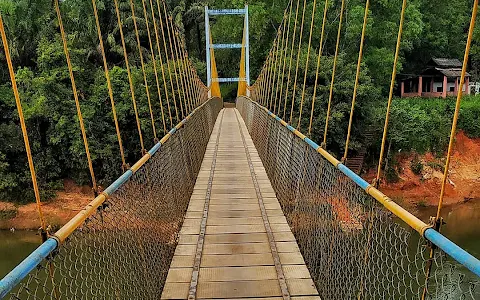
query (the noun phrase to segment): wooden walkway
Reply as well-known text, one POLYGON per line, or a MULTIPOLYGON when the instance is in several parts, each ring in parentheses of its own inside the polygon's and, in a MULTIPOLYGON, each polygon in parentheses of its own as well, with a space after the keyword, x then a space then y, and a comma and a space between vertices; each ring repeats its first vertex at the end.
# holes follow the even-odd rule
POLYGON ((179 240, 161 299, 264 298, 262 299, 320 299, 293 235, 290 230, 263 166, 238 110, 227 107, 220 112, 211 136, 180 235, 179 240))

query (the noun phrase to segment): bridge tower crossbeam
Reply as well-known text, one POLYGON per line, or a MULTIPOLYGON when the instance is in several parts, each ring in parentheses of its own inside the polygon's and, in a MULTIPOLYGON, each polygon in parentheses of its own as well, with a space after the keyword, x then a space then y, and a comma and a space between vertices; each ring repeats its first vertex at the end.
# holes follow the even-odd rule
POLYGON ((248 5, 245 5, 245 9, 210 9, 205 5, 205 28, 206 52, 207 74, 207 86, 211 85, 213 81, 222 82, 233 82, 246 81, 248 86, 250 83, 249 51, 249 46, 248 5), (245 49, 245 78, 220 78, 213 80, 211 71, 212 63, 211 53, 210 53, 209 49, 240 49, 244 47, 245 49), (211 16, 217 16, 219 15, 244 15, 244 30, 245 40, 244 44, 232 43, 223 43, 215 44, 211 42, 210 37, 211 34, 209 21, 211 16))

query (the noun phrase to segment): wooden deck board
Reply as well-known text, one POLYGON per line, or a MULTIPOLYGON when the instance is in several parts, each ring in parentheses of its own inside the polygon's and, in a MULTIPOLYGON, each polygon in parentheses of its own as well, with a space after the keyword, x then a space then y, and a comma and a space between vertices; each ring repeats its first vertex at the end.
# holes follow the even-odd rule
POLYGON ((294 237, 288 225, 264 168, 246 128, 241 118, 234 109, 225 109, 215 124, 191 198, 162 295, 162 299, 188 299, 191 287, 193 270, 198 270, 198 284, 193 284, 196 288, 196 299, 282 299, 282 283, 294 300, 315 300, 319 297, 294 237), (272 246, 279 257, 275 263, 272 246), (206 224, 205 231, 200 230, 202 222, 206 224), (208 211, 204 212, 207 196, 208 211), (195 262, 196 253, 201 259, 195 262), (216 166, 212 174, 212 162, 216 166), (200 245, 199 238, 204 242, 200 245))

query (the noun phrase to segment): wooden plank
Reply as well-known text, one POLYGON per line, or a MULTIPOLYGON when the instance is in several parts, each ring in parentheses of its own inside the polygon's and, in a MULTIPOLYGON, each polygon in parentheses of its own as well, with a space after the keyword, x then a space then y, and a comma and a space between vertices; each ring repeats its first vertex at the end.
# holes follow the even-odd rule
POLYGON ((177 268, 192 267, 193 265, 194 257, 193 255, 189 256, 187 255, 183 256, 179 255, 175 255, 177 256, 174 256, 171 263, 170 268, 177 268))
POLYGON ((312 279, 287 279, 287 283, 290 294, 290 295, 295 296, 303 296, 318 295, 318 293, 312 279))
POLYGON ((162 294, 161 299, 187 299, 190 285, 190 282, 186 283, 171 283, 165 284, 162 294))
POLYGON ((259 206, 257 202, 257 204, 245 204, 231 203, 229 204, 210 204, 209 211, 209 212, 222 211, 255 211, 259 210, 259 206))
POLYGON ((268 238, 266 233, 252 233, 248 234, 222 234, 210 235, 206 235, 205 242, 211 244, 219 243, 220 244, 226 244, 233 243, 231 244, 244 243, 264 243, 268 242, 268 238))
POLYGON ((276 271, 274 266, 242 266, 240 267, 227 267, 205 268, 201 268, 199 275, 203 282, 208 281, 238 281, 263 280, 276 279, 277 277, 276 271))
POLYGON ((252 281, 217 282, 200 282, 198 287, 197 296, 199 298, 223 298, 254 297, 260 297, 281 296, 280 286, 275 278, 274 280, 252 281))
POLYGON ((300 252, 281 252, 283 253, 279 253, 280 260, 282 264, 282 265, 293 264, 305 264, 303 257, 300 252))
POLYGON ((231 244, 211 244, 207 243, 204 245, 203 254, 235 254, 258 253, 270 253, 270 248, 268 243, 253 243, 231 244))
POLYGON ((207 226, 210 225, 259 225, 263 225, 263 221, 261 217, 251 217, 249 218, 208 218, 207 222, 207 226))
POLYGON ((283 271, 286 279, 307 279, 311 278, 310 274, 306 266, 304 265, 284 265, 286 266, 282 266, 283 271))
POLYGON ((192 255, 194 254, 196 249, 196 245, 177 245, 174 255, 192 255))
POLYGON ((244 266, 253 266, 268 265, 273 266, 274 264, 273 259, 271 253, 262 253, 258 254, 242 254, 220 255, 203 255, 201 265, 203 267, 211 267, 244 266))
POLYGON ((261 215, 260 211, 258 210, 250 210, 248 211, 210 211, 209 213, 209 217, 222 218, 236 218, 255 217, 260 217, 261 215))
POLYGON ((190 283, 191 279, 193 268, 173 268, 171 267, 168 272, 167 278, 166 281, 167 283, 176 282, 186 282, 190 283))
POLYGON ((180 234, 179 237, 179 244, 197 244, 199 234, 194 234, 193 235, 189 234, 180 234))
POLYGON ((245 233, 266 232, 263 224, 255 225, 241 225, 235 224, 233 225, 225 225, 211 226, 207 226, 206 230, 207 234, 213 234, 234 233, 245 233))

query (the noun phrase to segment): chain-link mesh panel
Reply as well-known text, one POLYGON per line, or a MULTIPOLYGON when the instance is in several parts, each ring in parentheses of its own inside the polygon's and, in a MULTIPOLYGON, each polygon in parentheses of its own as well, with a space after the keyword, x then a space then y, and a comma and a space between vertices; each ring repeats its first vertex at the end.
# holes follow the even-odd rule
POLYGON ((222 101, 217 98, 211 100, 193 114, 191 118, 161 146, 159 150, 121 187, 107 199, 94 215, 87 219, 55 252, 49 259, 43 261, 10 295, 10 299, 160 299, 168 271, 177 243, 178 236, 207 144, 217 116, 222 107, 222 101))
POLYGON ((270 116, 265 109, 245 98, 237 98, 237 106, 245 122, 264 165, 291 229, 295 236, 305 261, 322 299, 422 299, 422 294, 427 299, 480 299, 480 286, 478 278, 439 250, 435 250, 433 259, 429 261, 430 249, 429 244, 415 231, 399 220, 316 151, 279 122, 270 116), (426 286, 426 273, 430 269, 430 276, 426 286))

